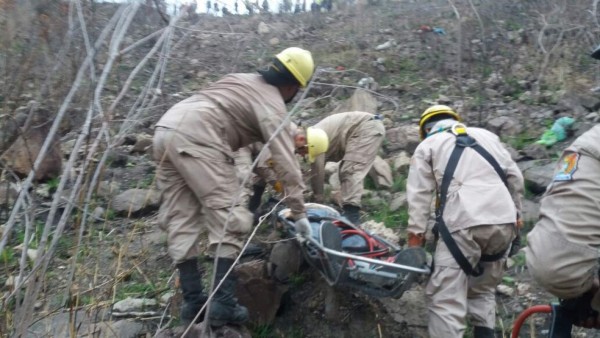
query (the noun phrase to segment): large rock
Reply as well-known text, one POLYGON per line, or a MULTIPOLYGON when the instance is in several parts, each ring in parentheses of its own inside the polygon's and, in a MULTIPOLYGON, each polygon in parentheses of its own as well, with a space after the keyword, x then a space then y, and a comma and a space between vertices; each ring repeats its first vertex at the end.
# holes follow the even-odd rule
POLYGON ((359 111, 368 112, 373 114, 377 113, 377 101, 374 96, 367 91, 363 89, 357 89, 349 99, 343 102, 334 109, 332 113, 336 113, 352 111, 359 111))
POLYGON ((334 173, 330 175, 327 181, 329 184, 332 190, 340 190, 341 188, 341 183, 339 175, 339 172, 334 172, 334 173))
POLYGON ((487 129, 499 136, 499 137, 508 136, 510 137, 518 135, 522 130, 522 125, 514 118, 507 116, 500 116, 491 119, 487 121, 486 125, 487 129))
POLYGON ((257 32, 261 35, 267 34, 271 31, 266 23, 261 21, 258 26, 257 32))
POLYGON ((530 191, 535 194, 542 194, 545 190, 547 186, 551 183, 556 165, 554 160, 533 160, 529 161, 519 162, 518 165, 522 172, 525 179, 525 184, 530 191))
POLYGON ((339 168, 340 162, 327 162, 324 169, 326 178, 335 173, 337 173, 339 172, 339 168))
MULTIPOLYGON (((14 143, 0 156, 0 160, 11 170, 20 177, 26 177, 32 171, 34 162, 36 161, 49 130, 49 123, 43 123, 41 124, 36 124, 23 132, 23 134, 18 136, 14 143)), ((43 181, 58 177, 60 175, 62 167, 62 155, 59 140, 55 139, 52 143, 34 176, 35 180, 43 181)))
POLYGON ((377 156, 371 169, 368 175, 374 180, 376 187, 381 188, 391 188, 393 184, 393 178, 391 168, 388 162, 382 159, 381 157, 377 156))
MULTIPOLYGON (((412 327, 417 328, 421 327, 425 332, 428 325, 428 317, 424 291, 419 288, 415 288, 404 293, 400 299, 386 298, 379 299, 381 303, 387 311, 390 316, 397 322, 402 323, 409 323, 412 327)), ((417 335, 417 337, 421 337, 421 335, 417 335)))
POLYGON ((284 283, 288 282, 290 277, 294 274, 298 272, 303 261, 302 251, 294 241, 283 241, 275 244, 272 249, 269 257, 268 270, 269 275, 276 280, 284 283))
POLYGON ((155 309, 158 303, 155 299, 141 298, 133 298, 129 297, 117 302, 113 306, 113 312, 126 313, 138 312, 142 312, 155 309))
POLYGON ((598 110, 600 107, 600 98, 599 96, 585 95, 579 95, 578 100, 579 104, 590 112, 598 110))
POLYGON ((418 145, 420 141, 419 136, 419 131, 417 126, 400 126, 395 128, 390 129, 386 131, 387 145, 384 147, 389 151, 393 151, 404 150, 411 154, 412 154, 418 145))
POLYGON ((236 295, 240 303, 248 308, 250 316, 250 321, 258 325, 267 325, 272 323, 280 306, 282 296, 288 289, 287 285, 279 283, 267 276, 265 266, 265 262, 261 260, 256 260, 242 264, 235 269, 238 276, 236 295))
POLYGON ((393 195, 389 205, 389 210, 393 212, 398 210, 403 207, 407 207, 407 198, 406 193, 400 192, 402 193, 397 193, 393 195))
POLYGON ((391 158, 391 160, 392 168, 394 172, 407 173, 410 166, 410 160, 411 160, 410 156, 407 152, 403 151, 402 151, 395 157, 391 158))
POLYGON ((92 336, 105 337, 121 337, 117 335, 110 335, 110 332, 104 331, 106 335, 98 335, 97 321, 108 320, 108 311, 103 309, 96 310, 80 310, 73 312, 66 311, 64 312, 52 313, 47 316, 43 316, 28 328, 27 337, 69 337, 73 336, 78 337, 92 336))
POLYGON ((130 189, 114 197, 111 207, 116 213, 120 214, 135 215, 156 210, 159 208, 159 194, 156 190, 142 189, 130 189))
POLYGON ((545 159, 550 158, 551 154, 550 150, 546 146, 539 144, 533 143, 527 145, 523 148, 521 152, 525 157, 525 159, 545 159))

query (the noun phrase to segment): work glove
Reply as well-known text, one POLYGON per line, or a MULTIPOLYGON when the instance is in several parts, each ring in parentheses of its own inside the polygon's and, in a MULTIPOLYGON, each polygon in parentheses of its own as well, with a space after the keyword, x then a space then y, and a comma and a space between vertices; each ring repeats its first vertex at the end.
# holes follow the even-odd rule
POLYGON ((279 181, 275 181, 272 185, 273 186, 273 190, 277 193, 280 194, 284 192, 283 184, 279 181))
POLYGON ((303 237, 304 238, 310 238, 312 235, 312 229, 310 223, 306 217, 303 217, 298 220, 294 223, 294 227, 296 231, 296 233, 303 237))
POLYGON ((424 234, 417 234, 410 232, 408 232, 407 237, 408 237, 407 242, 408 247, 423 247, 425 243, 425 238, 424 234))

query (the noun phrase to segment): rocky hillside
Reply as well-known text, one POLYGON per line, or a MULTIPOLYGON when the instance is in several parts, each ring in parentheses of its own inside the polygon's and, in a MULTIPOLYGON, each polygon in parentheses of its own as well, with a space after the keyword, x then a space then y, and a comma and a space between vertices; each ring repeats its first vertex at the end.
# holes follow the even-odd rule
MULTIPOLYGON (((387 137, 374 173, 366 182, 363 219, 386 227, 402 238, 406 222, 405 180, 409 158, 419 141, 415 125, 421 112, 432 103, 453 105, 469 125, 484 127, 500 135, 527 178, 526 222, 528 230, 536 220, 539 199, 550 179, 554 161, 564 146, 600 120, 600 98, 596 81, 598 67, 588 54, 600 39, 596 9, 585 0, 557 1, 389 0, 371 4, 336 2, 333 12, 219 17, 196 15, 167 16, 162 9, 137 3, 107 4, 94 1, 0 0, 1 87, 0 148, 2 167, 0 186, 0 336, 81 336, 92 333, 101 336, 132 337, 150 335, 176 336, 182 332, 177 320, 179 298, 173 266, 166 254, 165 237, 156 224, 158 200, 154 186, 155 163, 151 159, 152 126, 167 108, 229 72, 252 72, 264 65, 275 52, 292 45, 312 50, 318 69, 309 88, 289 107, 295 120, 311 124, 330 113, 353 108, 375 109, 385 117, 387 137), (548 147, 534 142, 560 117, 573 117, 576 122, 567 139, 548 147)), ((263 264, 273 243, 271 226, 261 224, 254 239, 266 252, 246 261, 237 273, 244 278, 238 296, 252 308, 263 312, 240 334, 255 337, 425 337, 427 321, 421 284, 397 299, 376 299, 348 290, 331 290, 314 270, 304 265, 286 284, 277 283, 263 275, 263 264), (252 299, 245 290, 264 290, 252 299)), ((522 252, 511 260, 502 286, 498 290, 498 335, 509 336, 515 315, 531 304, 545 303, 552 298, 529 281, 522 252)), ((339 187, 334 164, 328 164, 330 201, 334 206, 339 187)), ((529 323, 522 336, 537 336, 547 328, 542 316, 529 323)), ((239 334, 232 331, 214 333, 226 337, 239 334)), ((593 337, 593 332, 580 331, 579 336, 593 337)), ((212 261, 205 260, 206 270, 211 271, 212 261)))

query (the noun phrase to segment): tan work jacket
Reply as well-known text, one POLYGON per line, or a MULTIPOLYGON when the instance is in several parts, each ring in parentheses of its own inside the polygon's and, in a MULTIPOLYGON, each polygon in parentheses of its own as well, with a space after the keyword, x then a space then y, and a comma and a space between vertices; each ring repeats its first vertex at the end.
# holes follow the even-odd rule
POLYGON ((558 163, 553 181, 548 187, 540 205, 540 219, 534 229, 539 228, 556 229, 561 233, 571 242, 589 245, 597 248, 600 224, 600 125, 596 125, 576 139, 571 146, 564 150, 563 154, 558 163))
MULTIPOLYGON (((266 143, 282 122, 287 112, 284 102, 278 89, 266 83, 259 74, 230 74, 193 96, 176 104, 160 120, 156 126, 174 129, 183 134, 200 147, 211 147, 220 151, 233 165, 234 151, 256 142, 266 143)), ((286 188, 287 197, 286 205, 291 208, 295 218, 305 217, 303 194, 305 188, 298 162, 295 156, 292 130, 288 124, 269 145, 276 175, 286 188)), ((192 148, 185 150, 194 152, 192 148)))
MULTIPOLYGON (((358 132, 367 134, 371 131, 366 131, 360 127, 365 122, 373 119, 376 115, 366 112, 355 111, 334 114, 325 118, 312 127, 324 130, 329 139, 329 147, 326 153, 317 157, 311 167, 311 183, 313 191, 316 195, 322 195, 323 191, 325 162, 336 162, 344 160, 362 163, 369 154, 364 154, 358 149, 347 149, 348 142, 352 137, 356 137, 358 132)), ((383 131, 375 128, 371 133, 380 133, 383 131)))
MULTIPOLYGON (((466 147, 460 159, 449 187, 446 205, 443 215, 446 224, 451 232, 475 226, 482 225, 515 223, 517 216, 521 211, 521 200, 524 188, 524 182, 522 174, 496 135, 486 130, 478 128, 468 128, 467 133, 471 136, 494 157, 506 174, 508 189, 491 165, 473 149, 466 147)), ((427 138, 419 144, 412 157, 407 184, 407 197, 409 209, 408 233, 423 234, 427 231, 427 225, 434 196, 440 192, 442 178, 450 156, 455 146, 456 138, 451 132, 440 132, 427 138)))

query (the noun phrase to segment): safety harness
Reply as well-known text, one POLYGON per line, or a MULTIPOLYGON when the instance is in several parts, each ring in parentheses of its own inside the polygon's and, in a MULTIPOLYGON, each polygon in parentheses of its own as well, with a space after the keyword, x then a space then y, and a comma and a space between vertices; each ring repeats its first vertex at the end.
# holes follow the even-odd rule
POLYGON ((465 126, 457 122, 449 131, 456 136, 456 144, 450 157, 442 178, 438 208, 436 210, 436 223, 432 230, 437 240, 439 233, 454 258, 462 269, 467 275, 476 277, 482 275, 484 269, 479 262, 491 262, 499 260, 504 257, 506 250, 500 252, 492 255, 482 255, 479 261, 474 268, 464 255, 453 238, 443 219, 443 213, 447 198, 448 189, 453 177, 456 167, 465 148, 471 148, 481 155, 495 170, 508 189, 507 179, 505 174, 501 167, 492 155, 480 145, 479 145, 475 139, 467 134, 465 126))

